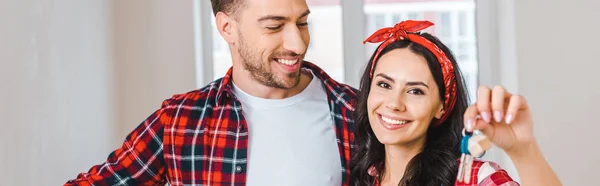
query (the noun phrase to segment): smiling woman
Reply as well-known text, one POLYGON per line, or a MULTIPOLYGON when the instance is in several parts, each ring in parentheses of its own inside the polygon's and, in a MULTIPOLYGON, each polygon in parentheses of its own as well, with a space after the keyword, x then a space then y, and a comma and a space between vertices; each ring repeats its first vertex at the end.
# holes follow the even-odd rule
POLYGON ((544 159, 533 135, 531 115, 524 97, 507 92, 502 86, 496 86, 493 91, 487 87, 481 86, 478 91, 477 103, 467 107, 467 95, 460 69, 450 49, 435 36, 422 31, 434 24, 428 21, 407 20, 385 28, 379 29, 363 42, 381 43, 373 54, 362 76, 355 114, 355 152, 352 156, 351 165, 351 185, 358 186, 403 185, 503 185, 513 186, 518 185, 507 173, 494 162, 471 158, 482 151, 481 140, 487 139, 509 155, 518 169, 525 185, 546 182, 542 185, 560 185, 560 181, 544 159), (489 117, 492 110, 494 114, 494 121, 489 117))
POLYGON ((419 137, 398 133, 400 128, 409 127, 405 130, 414 131, 406 134, 413 134, 424 133, 427 129, 431 118, 441 118, 443 107, 439 89, 431 73, 422 73, 429 71, 425 58, 405 48, 400 50, 394 50, 381 57, 373 79, 374 83, 370 92, 370 98, 367 106, 370 114, 369 117, 373 130, 377 135, 380 142, 385 144, 406 143, 424 140, 423 136, 419 137), (415 111, 405 115, 399 115, 393 111, 415 111), (384 98, 394 98, 390 100, 384 98), (399 61, 396 59, 404 59, 399 61))
MULTIPOLYGON (((355 115, 355 141, 357 148, 352 160, 352 185, 378 185, 382 183, 395 185, 450 185, 454 183, 459 138, 462 125, 462 114, 467 106, 466 94, 459 68, 449 49, 433 36, 426 33, 419 34, 418 29, 409 35, 407 31, 389 31, 389 33, 402 33, 406 35, 393 35, 388 38, 396 41, 386 40, 372 56, 362 76, 355 115), (444 51, 438 53, 433 51, 444 51)), ((423 26, 427 23, 411 22, 397 24, 393 29, 403 29, 405 25, 409 31, 411 25, 423 26)), ((377 42, 377 38, 386 38, 375 34, 366 41, 377 42)))

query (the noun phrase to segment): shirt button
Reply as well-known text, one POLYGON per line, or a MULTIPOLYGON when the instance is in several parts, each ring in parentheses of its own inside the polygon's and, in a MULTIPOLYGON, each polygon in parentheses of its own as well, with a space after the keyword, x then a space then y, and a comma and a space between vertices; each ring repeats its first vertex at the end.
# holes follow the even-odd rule
POLYGON ((236 173, 241 173, 242 171, 242 167, 240 166, 236 166, 236 173))
POLYGON ((238 127, 240 130, 244 130, 244 128, 242 124, 239 124, 238 127))

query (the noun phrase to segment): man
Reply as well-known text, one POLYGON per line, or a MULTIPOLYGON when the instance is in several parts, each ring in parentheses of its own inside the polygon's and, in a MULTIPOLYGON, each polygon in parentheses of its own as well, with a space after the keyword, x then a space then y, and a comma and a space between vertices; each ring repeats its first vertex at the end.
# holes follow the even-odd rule
POLYGON ((90 169, 88 173, 82 173, 74 180, 69 181, 64 185, 163 185, 167 182, 172 185, 247 185, 251 186, 280 185, 348 185, 349 175, 350 145, 353 141, 353 122, 351 115, 354 108, 351 102, 355 97, 355 90, 330 78, 325 72, 313 64, 303 61, 310 39, 306 21, 310 12, 305 0, 211 0, 216 18, 216 25, 220 34, 229 43, 233 66, 224 77, 213 82, 201 89, 178 95, 164 101, 162 107, 129 134, 122 147, 111 153, 106 162, 90 169))

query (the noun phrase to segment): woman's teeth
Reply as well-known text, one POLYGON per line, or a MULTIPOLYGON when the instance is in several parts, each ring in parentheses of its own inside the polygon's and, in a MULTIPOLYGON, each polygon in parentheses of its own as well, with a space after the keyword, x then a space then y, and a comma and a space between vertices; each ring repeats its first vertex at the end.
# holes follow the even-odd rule
POLYGON ((386 116, 381 116, 382 120, 387 123, 389 124, 396 125, 400 125, 405 124, 409 121, 403 120, 395 120, 390 118, 384 117, 386 116))
POLYGON ((288 65, 293 65, 297 63, 298 61, 297 59, 293 60, 277 59, 276 61, 283 64, 288 65))

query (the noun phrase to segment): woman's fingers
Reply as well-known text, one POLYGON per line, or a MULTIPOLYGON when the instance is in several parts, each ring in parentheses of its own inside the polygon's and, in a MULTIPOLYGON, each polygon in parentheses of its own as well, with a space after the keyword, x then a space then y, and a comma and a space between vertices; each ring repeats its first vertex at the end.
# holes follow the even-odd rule
POLYGON ((508 100, 512 95, 503 88, 505 87, 499 86, 495 86, 493 90, 492 91, 491 101, 491 105, 493 112, 495 122, 499 122, 503 121, 506 113, 504 109, 505 109, 505 102, 508 102, 508 100))
POLYGON ((483 120, 488 123, 491 121, 491 103, 490 105, 491 98, 491 94, 492 92, 490 88, 485 86, 480 86, 478 89, 477 96, 477 100, 476 102, 477 108, 483 120))

